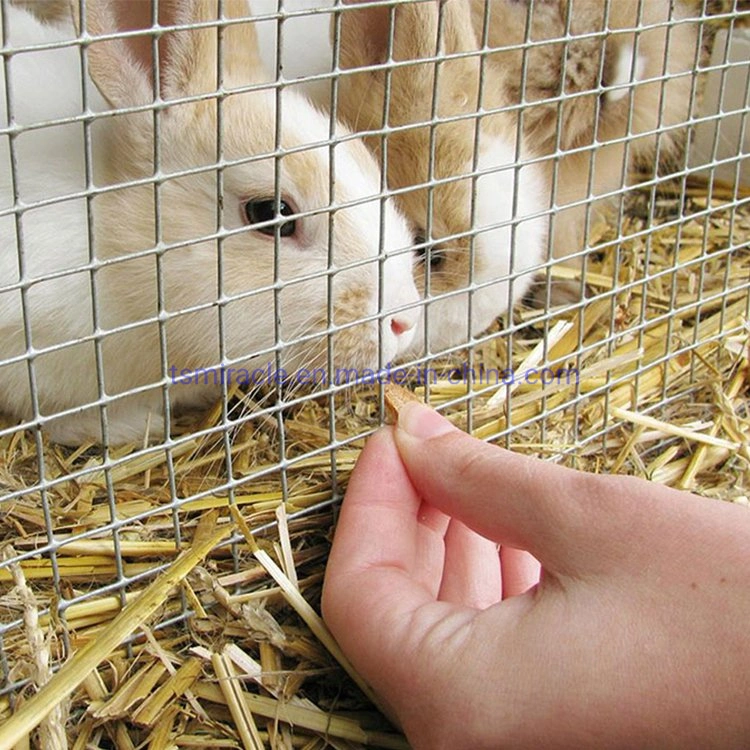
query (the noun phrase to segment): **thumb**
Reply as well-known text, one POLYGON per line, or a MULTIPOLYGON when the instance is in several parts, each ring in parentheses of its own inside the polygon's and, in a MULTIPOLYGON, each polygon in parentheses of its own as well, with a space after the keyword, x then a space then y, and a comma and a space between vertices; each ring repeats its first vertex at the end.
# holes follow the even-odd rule
POLYGON ((576 575, 606 569, 627 555, 631 542, 633 501, 637 493, 641 504, 638 515, 643 513, 644 491, 632 492, 633 484, 644 484, 625 477, 613 478, 574 471, 534 458, 518 455, 465 434, 427 406, 413 402, 405 405, 399 413, 395 437, 399 453, 414 487, 425 502, 462 522, 478 533, 496 542, 531 552, 549 572, 576 575))

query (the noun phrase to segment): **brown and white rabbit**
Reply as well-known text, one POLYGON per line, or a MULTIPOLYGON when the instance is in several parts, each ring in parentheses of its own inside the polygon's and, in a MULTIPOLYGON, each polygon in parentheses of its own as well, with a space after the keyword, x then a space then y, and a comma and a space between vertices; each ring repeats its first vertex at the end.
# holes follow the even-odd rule
POLYGON ((97 36, 150 26, 151 3, 86 0, 87 55, 89 75, 102 96, 81 75, 80 47, 60 43, 77 37, 72 25, 45 26, 24 10, 4 5, 7 49, 44 46, 10 56, 7 80, 0 81, 0 102, 9 97, 14 125, 31 126, 63 119, 57 126, 34 127, 16 135, 11 144, 7 129, 0 137, 0 411, 45 427, 54 440, 72 444, 105 438, 114 444, 164 435, 165 391, 172 409, 203 404, 220 392, 211 377, 174 385, 169 374, 219 366, 276 370, 276 355, 287 372, 328 365, 329 339, 335 367, 373 368, 398 356, 409 344, 420 312, 413 274, 412 231, 390 201, 381 202, 378 164, 360 141, 348 136, 330 151, 329 121, 302 96, 284 92, 277 117, 277 92, 252 88, 262 78, 255 33, 244 1, 223 0, 222 69, 217 71, 217 3, 206 0, 160 3, 162 26, 204 23, 198 30, 164 32, 159 44, 158 109, 155 113, 151 36, 139 35, 96 42, 97 36), (82 89, 86 87, 88 111, 110 110, 92 124, 91 179, 87 181, 82 89), (102 436, 100 404, 106 404, 108 431, 102 436), (329 166, 336 168, 333 195, 329 194, 329 166), (273 157, 277 130, 283 157, 273 157), (217 107, 216 84, 221 83, 221 107, 217 107), (96 189, 88 199, 83 192, 95 183, 96 189), (332 219, 326 209, 339 205, 332 219))
POLYGON ((508 48, 488 56, 489 85, 500 86, 506 98, 515 105, 523 102, 523 129, 540 154, 558 156, 547 163, 550 174, 556 169, 555 217, 552 227, 552 251, 555 258, 584 251, 587 196, 600 197, 623 190, 634 164, 650 162, 653 170, 656 149, 662 162, 677 158, 685 142, 698 56, 698 34, 691 3, 680 0, 501 0, 472 0, 473 23, 480 39, 487 23, 489 48, 508 48), (579 203, 562 211, 559 207, 579 203))
MULTIPOLYGON (((697 24, 691 21, 691 5, 680 0, 534 0, 445 0, 439 2, 399 3, 393 13, 395 24, 393 58, 397 63, 434 54, 438 3, 444 16, 443 52, 479 51, 488 17, 488 49, 502 48, 486 56, 482 110, 514 105, 513 120, 522 112, 523 140, 543 162, 519 175, 516 184, 504 186, 509 203, 518 194, 516 218, 535 212, 528 202, 551 208, 554 215, 549 247, 554 258, 584 252, 587 205, 603 209, 609 202, 606 197, 622 190, 625 177, 635 161, 654 155, 657 142, 660 159, 678 156, 689 121, 698 45, 697 24), (543 198, 530 186, 543 181, 533 172, 544 171, 549 191, 556 174, 556 187, 543 198), (523 45, 532 42, 524 64, 523 45), (465 28, 472 18, 473 35, 465 28), (532 19, 527 41, 526 23, 532 19)), ((457 312, 468 282, 466 248, 449 243, 450 251, 434 255, 431 291, 456 295, 431 306, 435 332, 434 347, 467 339, 466 312, 457 312)), ((385 63, 389 29, 389 9, 374 7, 341 13, 340 60, 344 69, 385 63)), ((430 66, 396 68, 390 76, 391 104, 387 122, 393 127, 431 119, 434 76, 430 66)), ((380 129, 383 121, 383 70, 341 77, 337 112, 357 130, 380 129)), ((400 189, 425 181, 432 156, 426 129, 388 133, 387 167, 390 187, 400 189)), ((476 110, 478 57, 441 62, 436 114, 452 116, 476 110)), ((474 145, 474 129, 466 122, 437 127, 434 166, 435 176, 456 175, 469 170, 467 159, 474 145)), ((441 237, 469 224, 465 214, 457 223, 454 208, 462 203, 448 189, 435 193, 433 211, 438 249, 441 237)), ((493 302, 488 295, 471 331, 476 332, 508 306, 502 294, 493 302)), ((401 207, 417 226, 424 226, 425 199, 405 194, 399 197, 401 207)), ((540 254, 534 242, 518 233, 513 259, 538 262, 540 254)), ((569 301, 572 289, 562 285, 552 289, 554 302, 569 301)), ((480 281, 487 248, 477 243, 477 267, 480 281)), ((377 151, 382 140, 379 135, 365 140, 377 151)), ((514 128, 505 121, 506 140, 513 140, 514 128)), ((498 219, 509 212, 495 199, 498 219)), ((526 145, 518 157, 530 152, 526 145)))
MULTIPOLYGON (((417 284, 428 296, 425 307, 429 349, 434 352, 464 345, 525 296, 543 256, 546 244, 548 188, 541 167, 533 162, 519 167, 519 163, 533 154, 517 131, 515 114, 504 112, 479 115, 481 56, 469 53, 479 50, 468 0, 445 0, 369 7, 348 3, 340 14, 340 66, 347 70, 338 83, 338 113, 355 131, 364 133, 366 143, 382 158, 389 188, 396 192, 396 202, 413 223, 425 264, 417 268, 417 284), (386 75, 391 17, 393 21, 392 72, 386 75), (449 56, 437 68, 434 62, 410 62, 435 58, 436 53, 449 56), (383 129, 385 112, 387 148, 380 133, 368 135, 367 131, 383 129), (386 87, 391 91, 387 113, 384 106, 386 87), (433 178, 438 183, 429 189, 427 185, 433 178)), ((483 87, 480 104, 485 112, 507 105, 502 87, 483 87)), ((422 352, 426 337, 417 335, 409 354, 422 352)))

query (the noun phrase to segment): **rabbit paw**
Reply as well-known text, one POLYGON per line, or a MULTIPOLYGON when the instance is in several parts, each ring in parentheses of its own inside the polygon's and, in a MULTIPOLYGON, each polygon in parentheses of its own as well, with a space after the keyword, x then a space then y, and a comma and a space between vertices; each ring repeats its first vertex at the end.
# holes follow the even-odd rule
MULTIPOLYGON (((159 441, 164 437, 164 414, 154 412, 145 406, 126 410, 109 409, 107 414, 108 436, 108 444, 116 446, 132 443, 142 444, 147 433, 150 442, 159 441)), ((71 446, 79 446, 88 441, 102 442, 102 422, 99 409, 90 407, 81 413, 53 420, 45 427, 45 431, 53 442, 71 446)))

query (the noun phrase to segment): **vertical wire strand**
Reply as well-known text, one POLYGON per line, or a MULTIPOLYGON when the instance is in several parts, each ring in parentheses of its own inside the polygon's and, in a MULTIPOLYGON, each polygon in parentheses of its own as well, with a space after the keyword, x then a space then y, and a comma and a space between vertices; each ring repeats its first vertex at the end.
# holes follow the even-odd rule
MULTIPOLYGON (((385 205, 388 188, 389 134, 391 130, 390 120, 392 88, 393 82, 392 77, 393 73, 397 2, 393 2, 388 5, 388 31, 386 45, 386 60, 388 64, 384 72, 383 105, 381 118, 380 139, 380 185, 378 260, 379 266, 378 309, 378 368, 382 367, 383 333, 383 286, 382 282, 383 244, 385 236, 385 205)), ((385 412, 384 397, 384 389, 380 388, 379 397, 379 412, 381 421, 384 421, 385 412)))
MULTIPOLYGON (((466 414, 467 424, 466 428, 469 433, 473 432, 474 416, 474 382, 475 352, 473 342, 473 312, 472 308, 473 296, 473 288, 475 284, 477 199, 479 158, 480 150, 482 146, 481 137, 484 109, 484 99, 487 76, 487 54, 489 34, 490 3, 485 0, 484 7, 481 38, 476 53, 479 58, 479 78, 475 108, 474 131, 472 148, 471 171, 470 233, 469 238, 469 271, 467 283, 469 289, 467 299, 467 328, 466 341, 469 342, 467 366, 464 371, 468 373, 466 387, 466 414)), ((515 240, 515 224, 511 224, 509 275, 509 299, 512 299, 513 263, 515 240)), ((514 191, 512 216, 516 216, 517 191, 514 191)), ((512 310, 510 301, 507 309, 512 310)))
MULTIPOLYGON (((153 64, 151 75, 153 98, 150 118, 153 135, 151 154, 153 169, 153 178, 154 246, 153 253, 156 275, 157 332, 158 336, 161 382, 161 399, 163 412, 164 437, 162 442, 167 472, 167 483, 172 504, 171 511, 171 520, 176 551, 182 548, 182 533, 179 511, 174 502, 179 497, 172 454, 170 385, 167 374, 169 370, 169 350, 167 326, 170 316, 167 309, 164 276, 165 253, 169 252, 164 234, 162 203, 162 193, 165 176, 162 169, 162 116, 164 100, 161 84, 161 49, 160 0, 153 0, 151 7, 149 40, 153 64)), ((187 606, 185 595, 181 592, 180 597, 183 613, 187 606)))
MULTIPOLYGON (((616 256, 612 278, 617 280, 621 255, 621 242, 626 212, 626 196, 622 194, 628 183, 630 138, 627 138, 623 147, 622 170, 618 188, 617 207, 615 217, 616 233, 618 241, 614 249, 616 256)), ((632 57, 628 72, 629 80, 633 83, 626 92, 627 104, 627 120, 624 132, 629 135, 632 131, 633 112, 636 94, 637 38, 633 46, 632 57)), ((609 33, 612 4, 613 0, 607 0, 604 7, 603 29, 605 34, 601 42, 602 46, 598 80, 600 84, 605 80, 606 46, 609 33)), ((612 294, 610 305, 610 320, 609 343, 607 347, 607 356, 612 356, 615 346, 615 339, 613 327, 616 317, 617 296, 612 294)), ((606 450, 607 431, 610 402, 610 390, 608 387, 604 394, 604 404, 602 424, 602 450, 606 450)), ((597 99, 596 116, 593 143, 597 144, 602 114, 602 96, 607 96, 606 92, 597 99)), ((587 205, 584 235, 584 247, 588 248, 591 228, 591 213, 587 205)), ((585 290, 585 281, 588 264, 588 251, 584 256, 582 271, 582 284, 585 290)), ((595 167, 595 157, 592 151, 592 174, 595 167)), ((577 397, 580 393, 580 388, 576 392, 577 397)), ((610 372, 607 376, 609 382, 610 372)))
MULTIPOLYGON (((281 295, 282 291, 281 272, 281 237, 280 232, 281 224, 277 222, 274 227, 273 297, 274 321, 274 361, 276 373, 281 373, 282 367, 283 344, 281 295)), ((275 96, 274 163, 274 201, 276 217, 280 217, 280 209, 282 197, 281 188, 282 162, 284 154, 282 137, 283 115, 283 99, 284 83, 281 75, 278 75, 275 96)), ((278 408, 275 413, 277 424, 279 443, 279 465, 282 495, 282 503, 289 503, 289 489, 287 469, 287 448, 284 424, 285 416, 283 382, 276 376, 274 386, 276 401, 278 408)), ((283 60, 283 44, 284 0, 278 0, 278 12, 279 16, 276 29, 276 37, 277 61, 283 60)))
MULTIPOLYGON (((329 179, 328 184, 328 237, 327 260, 326 317, 327 330, 331 330, 334 323, 334 279, 335 267, 334 240, 336 213, 335 184, 336 180, 336 127, 338 115, 338 104, 340 65, 341 1, 336 0, 335 6, 337 10, 331 18, 333 24, 332 55, 332 66, 335 74, 330 83, 331 110, 329 117, 329 128, 328 135, 330 144, 328 150, 329 179)), ((330 453, 331 491, 333 497, 339 499, 337 452, 335 447, 337 443, 336 420, 336 390, 331 388, 327 398, 329 415, 328 426, 328 439, 332 449, 330 453)), ((326 357, 329 376, 328 386, 339 384, 332 381, 336 365, 334 357, 333 335, 329 333, 326 338, 326 357)))
MULTIPOLYGON (((711 150, 711 171, 708 179, 706 209, 703 220, 704 236, 702 257, 707 260, 699 266, 697 287, 702 300, 706 279, 706 265, 710 256, 708 248, 708 237, 710 232, 713 207, 717 164, 719 159, 721 124, 720 122, 715 129, 713 142, 711 150)), ((729 56, 733 34, 736 30, 734 18, 730 18, 726 36, 726 44, 724 48, 718 91, 718 105, 719 113, 723 111, 727 89, 729 73, 729 56)), ((724 325, 727 301, 725 296, 720 312, 720 325, 724 325)), ((702 306, 700 304, 696 309, 696 320, 701 314, 702 306)), ((697 326, 693 337, 696 341, 697 326)), ((729 259, 727 265, 727 272, 729 265, 729 259)))
MULTIPOLYGON (((37 459, 37 475, 39 479, 39 496, 41 501, 45 535, 51 548, 49 553, 53 585, 57 599, 56 606, 57 612, 64 611, 63 605, 65 597, 61 584, 60 566, 57 556, 53 517, 48 489, 47 465, 40 421, 41 414, 37 375, 35 369, 35 351, 31 321, 31 305, 29 299, 30 283, 23 232, 23 201, 20 194, 20 170, 15 142, 24 129, 15 120, 13 105, 14 99, 14 87, 11 72, 11 57, 3 55, 3 74, 5 82, 5 103, 10 131, 8 141, 10 173, 9 177, 18 264, 24 342, 27 355, 27 371, 32 411, 34 442, 37 459)), ((7 4, 1 6, 3 46, 7 46, 9 33, 7 25, 7 4)), ((66 634, 64 640, 65 648, 69 649, 69 641, 66 634)))
MULTIPOLYGON (((223 461, 226 474, 227 500, 230 506, 236 505, 231 420, 229 412, 229 384, 225 375, 229 358, 226 345, 226 305, 231 303, 225 291, 225 277, 226 267, 224 261, 225 237, 221 234, 225 224, 224 135, 225 128, 224 105, 227 94, 225 77, 226 37, 225 0, 218 0, 217 8, 218 14, 215 31, 216 35, 216 59, 215 98, 209 105, 215 106, 216 124, 214 160, 216 167, 216 218, 214 229, 217 235, 216 244, 216 284, 217 296, 216 303, 218 331, 218 358, 221 413, 221 437, 223 452, 223 461)), ((240 568, 240 554, 238 544, 232 542, 231 547, 234 569, 237 573, 240 568)))
MULTIPOLYGON (((120 534, 116 524, 118 518, 114 483, 109 469, 110 457, 108 441, 109 428, 107 414, 106 391, 104 380, 105 365, 103 353, 98 296, 96 278, 96 266, 98 259, 95 242, 96 234, 94 219, 94 199, 89 193, 95 187, 94 176, 94 155, 92 145, 92 132, 93 120, 88 120, 83 123, 84 147, 84 168, 86 189, 89 194, 86 198, 86 210, 88 261, 90 268, 89 283, 92 306, 92 324, 96 337, 94 341, 98 398, 105 401, 100 410, 100 419, 102 439, 101 453, 115 561, 116 579, 119 586, 119 596, 121 604, 125 603, 125 588, 126 578, 122 555, 120 534)), ((81 78, 80 82, 83 112, 90 112, 87 82, 88 78, 88 59, 85 47, 82 43, 79 47, 81 78)), ((81 37, 86 36, 86 0, 81 0, 79 7, 81 22, 81 37)))
MULTIPOLYGON (((439 62, 433 62, 434 74, 432 81, 431 104, 429 119, 429 136, 428 146, 429 152, 427 182, 427 197, 425 223, 425 236, 426 246, 424 256, 425 295, 424 317, 425 365, 432 363, 433 350, 431 344, 430 300, 433 296, 432 287, 431 260, 432 247, 434 240, 434 210, 435 202, 434 189, 437 134, 438 105, 439 99, 439 62)), ((443 3, 441 1, 436 40, 436 58, 442 42, 442 23, 441 23, 443 3)), ((425 384, 425 399, 429 404, 430 396, 430 383, 428 378, 425 384)))
MULTIPOLYGON (((675 250, 672 260, 672 273, 669 294, 669 307, 674 310, 678 308, 680 252, 682 246, 685 214, 687 206, 686 194, 687 182, 686 178, 689 143, 686 138, 684 158, 682 165, 671 164, 673 156, 671 147, 667 149, 670 169, 681 171, 683 176, 678 178, 679 182, 678 193, 681 198, 680 222, 677 227, 675 241, 675 250)), ((661 85, 662 113, 665 106, 667 97, 665 90, 669 83, 670 72, 668 62, 670 54, 670 46, 674 44, 675 18, 671 13, 668 20, 670 24, 666 32, 665 56, 664 69, 665 79, 661 85)), ((657 173, 655 183, 661 183, 661 175, 659 154, 662 137, 673 138, 673 133, 662 134, 661 128, 657 128, 656 159, 656 165, 657 173)), ((671 316, 667 321, 665 355, 669 356, 671 346, 674 336, 674 320, 671 316)), ((694 117, 695 76, 691 83, 690 101, 688 108, 688 118, 694 117)), ((670 382, 666 372, 662 384, 661 397, 665 402, 668 397, 670 382)), ((660 112, 660 123, 662 117, 660 112)), ((669 178, 668 174, 665 179, 669 178)))
MULTIPOLYGON (((516 115, 516 137, 514 147, 517 156, 522 153, 525 123, 525 106, 534 107, 536 103, 527 101, 529 88, 530 68, 530 55, 532 47, 533 18, 536 4, 539 0, 530 0, 526 12, 520 74, 520 105, 516 115)), ((550 202, 548 206, 550 219, 545 262, 546 284, 544 306, 545 313, 551 308, 550 291, 550 265, 552 254, 552 230, 554 226, 554 208, 556 200, 558 159, 554 161, 550 190, 550 202)), ((504 432, 504 447, 510 450, 513 425, 513 392, 512 383, 508 382, 505 386, 504 414, 507 428, 504 432)), ((507 367, 512 369, 513 355, 516 338, 515 326, 511 325, 505 338, 506 346, 507 367)), ((508 321, 513 321, 512 298, 512 273, 507 293, 508 321)), ((518 197, 516 190, 513 199, 513 213, 515 216, 518 197)), ((511 229, 511 250, 516 239, 511 229)), ((519 175, 518 167, 516 167, 516 183, 519 175)), ((545 105, 547 102, 542 101, 535 106, 545 105)), ((549 324, 545 323, 545 331, 549 324)), ((510 259, 514 257, 511 251, 510 259)), ((559 145, 555 150, 559 152, 559 145)), ((549 163, 544 164, 545 169, 549 163)))

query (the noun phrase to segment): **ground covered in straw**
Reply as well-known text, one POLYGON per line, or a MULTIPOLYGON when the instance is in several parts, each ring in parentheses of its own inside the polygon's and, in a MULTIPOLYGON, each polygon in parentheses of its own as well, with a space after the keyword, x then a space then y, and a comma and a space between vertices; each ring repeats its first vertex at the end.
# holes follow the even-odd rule
MULTIPOLYGON (((382 422, 383 404, 379 386, 301 400, 283 411, 283 430, 274 410, 262 412, 247 394, 233 393, 232 430, 210 430, 223 421, 220 407, 176 441, 172 449, 126 450, 110 455, 110 469, 103 471, 101 454, 90 445, 74 451, 43 443, 45 490, 39 488, 38 438, 23 432, 0 438, 0 547, 6 564, 0 567, 0 654, 6 682, 0 701, 0 747, 8 747, 37 727, 34 744, 50 747, 100 748, 245 747, 300 748, 408 747, 360 691, 316 614, 336 506, 367 434, 382 422)), ((642 190, 618 220, 592 230, 590 253, 582 271, 552 266, 549 283, 586 283, 586 301, 546 312, 522 309, 470 351, 431 365, 439 376, 421 384, 417 369, 410 371, 409 387, 467 430, 519 451, 594 472, 632 474, 730 502, 748 504, 750 445, 748 315, 750 300, 750 208, 746 197, 717 186, 690 186, 681 219, 678 198, 642 190), (568 375, 547 383, 495 384, 495 372, 543 367, 568 375), (466 365, 476 374, 468 385, 461 376, 466 365)))

